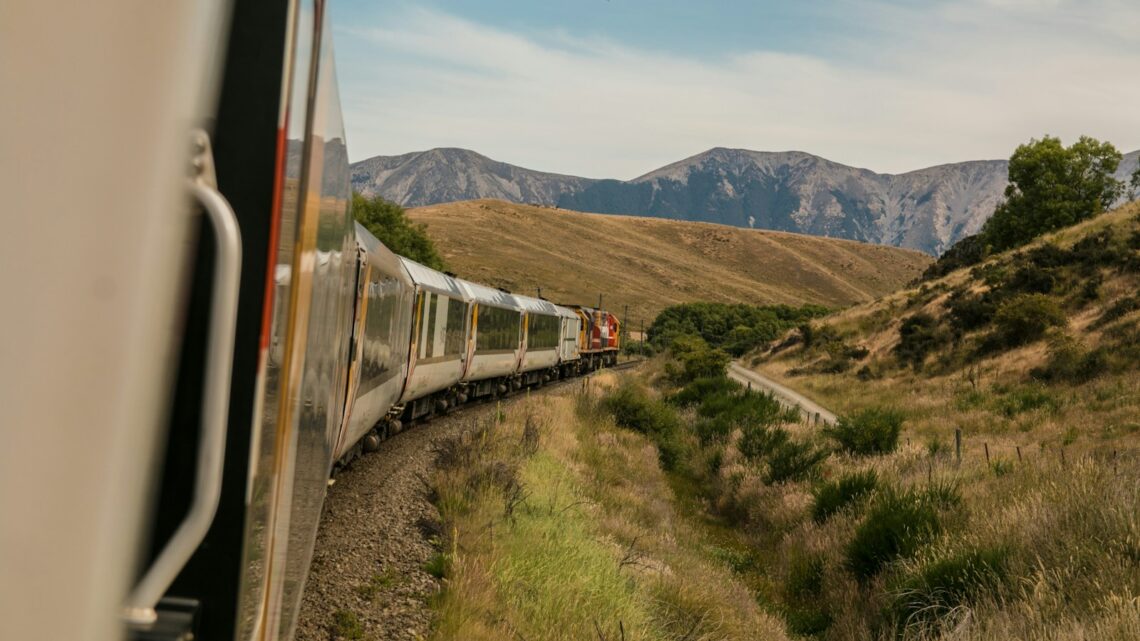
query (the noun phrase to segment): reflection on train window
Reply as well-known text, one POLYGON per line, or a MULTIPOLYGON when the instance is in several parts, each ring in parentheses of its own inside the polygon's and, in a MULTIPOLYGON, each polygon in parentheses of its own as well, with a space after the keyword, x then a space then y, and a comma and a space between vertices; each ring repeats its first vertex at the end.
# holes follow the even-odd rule
POLYGON ((365 393, 387 381, 397 373, 401 356, 392 352, 392 346, 395 342, 395 332, 394 321, 397 316, 397 309, 401 299, 401 284, 394 278, 374 274, 367 286, 366 314, 361 359, 360 394, 365 393))
POLYGON ((520 312, 499 308, 481 305, 478 309, 476 351, 507 350, 517 350, 519 345, 520 312))
POLYGON ((557 348, 559 342, 561 325, 559 317, 536 314, 531 313, 528 317, 528 327, 527 348, 536 350, 557 348))
POLYGON ((462 353, 464 348, 467 319, 467 304, 461 300, 444 298, 447 304, 446 317, 446 326, 444 355, 458 355, 462 353))

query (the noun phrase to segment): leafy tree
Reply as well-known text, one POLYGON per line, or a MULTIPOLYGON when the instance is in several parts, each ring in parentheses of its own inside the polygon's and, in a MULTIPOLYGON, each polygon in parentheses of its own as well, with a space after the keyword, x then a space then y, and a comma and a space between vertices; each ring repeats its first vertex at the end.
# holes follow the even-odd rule
POLYGON ((1123 184, 1113 176, 1122 158, 1113 145, 1084 136, 1069 147, 1064 147, 1059 138, 1046 136, 1018 147, 1010 158, 1009 173, 1010 184, 1006 188, 1004 200, 984 226, 982 233, 988 245, 999 251, 1022 245, 1043 233, 1071 225, 1100 213, 1123 194, 1123 184))
POLYGON ((390 250, 434 269, 442 271, 446 268, 444 262, 427 234, 425 225, 412 223, 406 216, 404 208, 397 204, 379 197, 367 198, 358 193, 354 193, 352 205, 354 217, 390 250))
POLYGON ((690 335, 698 336, 711 345, 722 348, 734 356, 739 356, 760 345, 777 338, 784 332, 807 320, 825 315, 828 309, 817 305, 806 305, 797 308, 785 305, 753 306, 755 305, 698 302, 671 306, 662 311, 648 328, 649 341, 660 349, 669 346, 676 337, 690 335))

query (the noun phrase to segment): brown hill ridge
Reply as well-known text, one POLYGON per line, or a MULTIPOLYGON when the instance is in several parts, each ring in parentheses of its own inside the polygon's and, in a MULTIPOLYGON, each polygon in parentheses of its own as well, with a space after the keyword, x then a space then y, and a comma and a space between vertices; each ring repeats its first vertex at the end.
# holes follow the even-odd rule
POLYGON ((869 301, 894 291, 920 274, 932 259, 920 252, 843 240, 708 224, 648 218, 591 214, 491 200, 474 200, 409 209, 410 219, 427 225, 428 231, 450 267, 463 277, 533 296, 540 286, 544 297, 557 302, 596 304, 599 293, 605 293, 605 306, 616 310, 628 304, 631 329, 650 322, 662 308, 672 304, 697 301, 804 304, 809 302, 836 308, 869 301))

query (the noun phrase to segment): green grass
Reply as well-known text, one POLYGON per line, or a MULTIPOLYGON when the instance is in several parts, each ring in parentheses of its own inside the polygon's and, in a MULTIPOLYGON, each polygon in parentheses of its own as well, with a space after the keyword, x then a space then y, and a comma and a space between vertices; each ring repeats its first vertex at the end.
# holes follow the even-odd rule
POLYGON ((340 639, 348 641, 357 641, 364 638, 364 631, 363 626, 356 614, 350 611, 344 610, 339 610, 334 613, 333 619, 333 623, 330 628, 330 636, 334 639, 340 639))

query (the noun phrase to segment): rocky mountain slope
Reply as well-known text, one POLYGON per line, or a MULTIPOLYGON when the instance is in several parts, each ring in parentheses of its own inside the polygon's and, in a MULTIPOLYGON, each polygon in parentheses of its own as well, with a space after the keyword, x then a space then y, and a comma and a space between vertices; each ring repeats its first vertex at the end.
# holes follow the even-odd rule
MULTIPOLYGON (((410 207, 477 198, 495 198, 514 202, 556 206, 581 211, 700 221, 841 238, 915 249, 937 256, 959 239, 977 231, 992 213, 1007 183, 1007 161, 997 160, 954 163, 893 175, 843 165, 803 152, 762 152, 738 149, 715 148, 628 181, 590 179, 534 171, 495 161, 465 149, 438 149, 392 157, 379 156, 352 164, 352 187, 368 195, 378 194, 410 207)), ((1139 151, 1127 155, 1117 174, 1125 179, 1137 165, 1139 151)))

